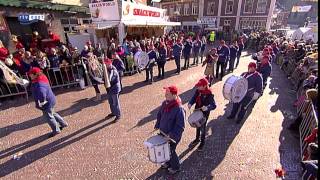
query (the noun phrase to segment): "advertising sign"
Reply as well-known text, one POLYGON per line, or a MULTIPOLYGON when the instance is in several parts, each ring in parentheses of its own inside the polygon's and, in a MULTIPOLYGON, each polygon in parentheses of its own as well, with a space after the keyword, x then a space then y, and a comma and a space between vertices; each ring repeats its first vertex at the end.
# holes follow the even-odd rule
POLYGON ((40 20, 40 21, 44 21, 45 19, 45 15, 43 14, 22 14, 18 16, 18 21, 19 19, 20 24, 30 24, 36 22, 40 20))
POLYGON ((89 5, 90 12, 92 20, 92 22, 111 21, 120 21, 119 10, 117 9, 119 9, 117 0, 92 0, 90 4, 89 5))

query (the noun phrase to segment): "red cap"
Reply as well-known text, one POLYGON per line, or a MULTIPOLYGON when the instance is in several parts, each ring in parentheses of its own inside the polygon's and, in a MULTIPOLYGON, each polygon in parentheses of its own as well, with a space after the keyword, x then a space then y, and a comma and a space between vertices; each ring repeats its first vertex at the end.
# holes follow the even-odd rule
POLYGON ((112 60, 107 58, 104 60, 104 62, 105 64, 110 65, 112 64, 112 60))
POLYGON ((29 75, 32 74, 36 74, 42 71, 41 70, 41 69, 37 67, 32 67, 27 74, 29 75))
POLYGON ((195 86, 197 87, 204 86, 208 85, 209 83, 207 79, 205 78, 203 78, 199 80, 195 86))
POLYGON ((169 91, 171 94, 176 95, 178 94, 178 88, 176 86, 172 85, 173 86, 165 87, 164 88, 164 89, 169 91))
POLYGON ((248 68, 252 68, 252 67, 256 69, 257 67, 256 63, 254 62, 250 62, 248 66, 248 68))

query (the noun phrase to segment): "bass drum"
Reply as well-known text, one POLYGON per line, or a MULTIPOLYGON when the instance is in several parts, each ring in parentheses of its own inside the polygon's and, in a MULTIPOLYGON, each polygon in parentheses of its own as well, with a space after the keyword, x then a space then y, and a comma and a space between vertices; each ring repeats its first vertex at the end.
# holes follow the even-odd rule
POLYGON ((139 51, 135 53, 134 58, 135 63, 138 67, 140 69, 145 69, 147 65, 149 62, 149 57, 147 53, 143 51, 139 51))
POLYGON ((248 88, 248 82, 246 78, 232 75, 232 76, 227 79, 223 87, 223 94, 224 98, 234 103, 237 103, 241 101, 245 96, 247 92, 248 88))

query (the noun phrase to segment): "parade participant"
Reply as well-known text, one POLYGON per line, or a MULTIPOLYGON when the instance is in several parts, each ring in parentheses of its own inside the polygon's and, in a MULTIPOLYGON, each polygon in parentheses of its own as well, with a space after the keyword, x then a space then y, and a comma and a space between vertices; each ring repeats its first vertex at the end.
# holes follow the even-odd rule
POLYGON ((223 77, 225 72, 225 66, 227 61, 229 57, 230 51, 228 47, 226 45, 224 40, 221 40, 220 42, 220 46, 218 47, 217 52, 219 56, 216 69, 216 78, 219 79, 219 68, 221 71, 221 76, 220 80, 222 80, 223 77))
POLYGON ((182 105, 181 100, 178 95, 178 90, 176 86, 165 87, 165 100, 162 104, 157 114, 157 120, 154 128, 159 129, 161 134, 168 136, 168 140, 170 144, 171 157, 169 162, 162 165, 162 168, 168 168, 169 174, 173 174, 177 173, 180 169, 180 164, 178 156, 176 152, 176 148, 181 139, 184 128, 184 123, 186 118, 185 115, 185 111, 182 105))
POLYGON ((190 58, 192 48, 192 44, 191 37, 188 39, 186 39, 183 48, 184 46, 183 50, 184 58, 185 59, 184 68, 185 70, 189 68, 190 58))
POLYGON ((109 80, 110 80, 110 88, 107 88, 108 100, 110 107, 111 112, 107 117, 107 118, 111 118, 115 116, 114 122, 115 121, 116 122, 120 120, 121 118, 121 112, 119 98, 119 94, 121 90, 120 82, 120 78, 116 68, 112 65, 112 61, 109 59, 105 59, 104 63, 105 63, 107 68, 109 80))
POLYGON ((158 57, 156 50, 155 52, 155 48, 152 44, 149 48, 148 46, 148 53, 149 61, 146 67, 146 78, 145 82, 149 82, 149 79, 151 84, 153 83, 153 68, 158 57))
POLYGON ((167 57, 167 49, 164 43, 162 42, 161 42, 158 50, 159 56, 158 60, 157 58, 158 72, 158 78, 160 78, 164 79, 165 75, 164 77, 165 68, 164 68, 166 63, 167 57))
POLYGON ((195 41, 193 43, 193 53, 194 57, 192 66, 193 65, 198 65, 199 61, 199 57, 200 51, 202 45, 199 37, 197 37, 195 41))
POLYGON ((192 146, 192 147, 196 145, 200 142, 200 144, 197 149, 202 152, 205 143, 206 127, 207 122, 211 111, 217 108, 214 100, 214 96, 208 86, 209 83, 208 83, 207 79, 203 78, 199 80, 195 86, 197 89, 195 93, 188 103, 188 109, 190 110, 193 104, 195 104, 195 109, 201 109, 204 115, 205 120, 206 119, 204 124, 196 130, 196 137, 194 141, 189 145, 192 146), (201 137, 200 139, 200 135, 201 133, 201 137))
POLYGON ((269 60, 269 57, 265 56, 262 59, 260 64, 257 70, 260 74, 261 73, 263 81, 263 88, 265 88, 267 84, 267 80, 268 78, 271 74, 272 68, 271 64, 269 60))
POLYGON ((181 62, 181 58, 183 46, 183 44, 181 43, 181 39, 178 39, 177 42, 174 43, 173 48, 173 54, 175 62, 177 68, 176 73, 179 74, 180 74, 181 70, 181 65, 180 67, 181 62))
POLYGON ((228 72, 233 72, 234 68, 234 63, 237 57, 239 49, 237 42, 238 41, 234 41, 232 45, 231 45, 229 49, 230 49, 230 54, 229 67, 228 72))
POLYGON ((214 67, 218 59, 217 49, 215 48, 213 48, 207 55, 205 61, 204 61, 202 66, 203 66, 207 65, 204 73, 206 75, 209 82, 209 87, 211 87, 214 77, 214 67))
POLYGON ((9 52, 7 48, 5 47, 4 46, 1 40, 0 41, 0 60, 4 62, 5 62, 5 59, 9 56, 9 52))
POLYGON ((123 62, 117 53, 114 53, 112 57, 113 62, 112 63, 112 64, 117 70, 119 74, 119 77, 121 89, 123 88, 122 83, 122 77, 124 76, 125 66, 123 62))
POLYGON ((28 74, 31 79, 32 83, 31 88, 32 94, 34 98, 36 106, 36 108, 40 109, 43 113, 43 116, 47 121, 52 130, 52 133, 48 137, 52 137, 60 133, 62 129, 68 126, 68 125, 60 115, 54 111, 54 107, 56 103, 56 99, 55 96, 52 91, 47 78, 38 67, 33 67, 28 73, 28 74))
POLYGON ((256 71, 257 66, 256 63, 252 62, 248 64, 248 72, 241 74, 243 75, 240 75, 248 80, 248 89, 247 93, 243 99, 238 103, 233 103, 231 114, 226 118, 229 119, 234 119, 240 107, 240 109, 236 123, 239 124, 244 117, 246 113, 247 108, 250 104, 252 101, 256 101, 260 96, 262 93, 263 84, 262 81, 263 81, 260 73, 256 71))
POLYGON ((207 44, 206 38, 204 35, 202 38, 202 42, 200 43, 202 43, 200 51, 201 61, 202 64, 203 62, 203 57, 205 56, 205 52, 204 54, 206 47, 206 42, 207 44))

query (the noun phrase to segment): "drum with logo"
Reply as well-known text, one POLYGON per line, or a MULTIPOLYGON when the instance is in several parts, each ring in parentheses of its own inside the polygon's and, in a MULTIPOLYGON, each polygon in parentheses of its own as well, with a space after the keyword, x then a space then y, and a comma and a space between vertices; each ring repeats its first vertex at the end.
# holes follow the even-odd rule
POLYGON ((151 137, 144 142, 144 145, 148 148, 148 152, 149 160, 154 163, 159 164, 161 164, 169 161, 170 159, 170 147, 169 143, 164 136, 160 135, 156 135, 151 137))
POLYGON ((234 103, 237 103, 241 101, 245 96, 247 92, 248 88, 248 83, 247 79, 243 77, 240 77, 233 75, 227 79, 223 87, 223 94, 224 98, 234 103))

